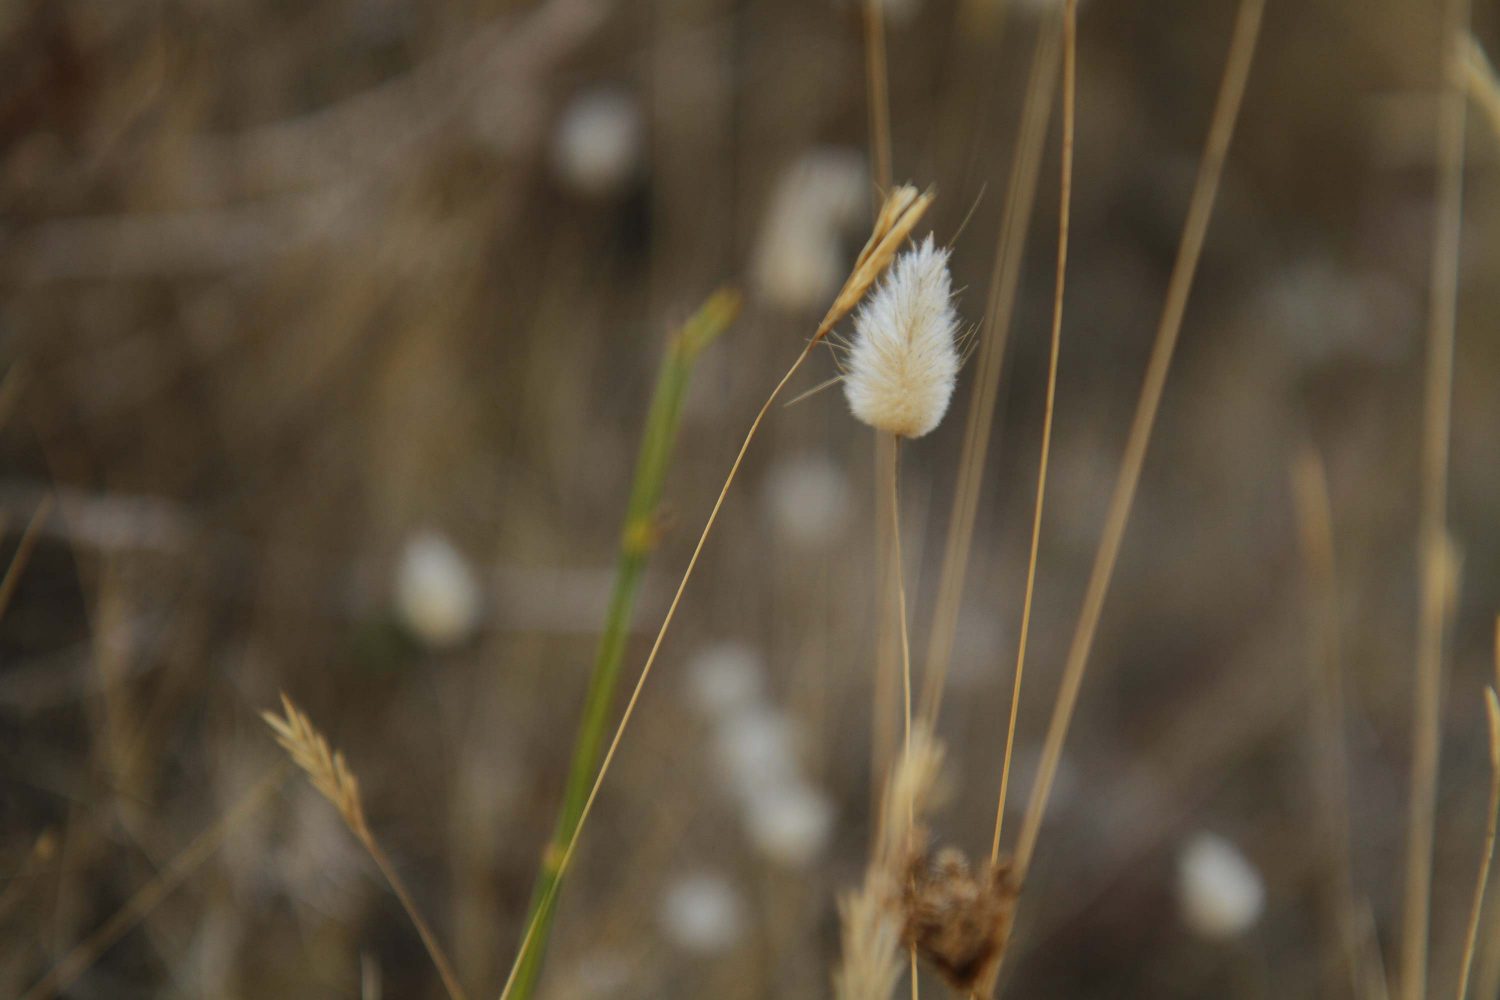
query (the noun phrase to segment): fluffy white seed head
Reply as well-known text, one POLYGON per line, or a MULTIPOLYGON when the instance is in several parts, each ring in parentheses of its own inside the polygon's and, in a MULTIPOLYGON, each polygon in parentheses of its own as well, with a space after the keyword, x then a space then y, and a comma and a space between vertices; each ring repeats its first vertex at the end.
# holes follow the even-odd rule
POLYGON ((844 391, 854 416, 871 426, 907 438, 923 437, 937 426, 949 406, 960 364, 957 337, 960 323, 953 307, 947 248, 937 248, 930 234, 921 245, 900 255, 855 317, 855 333, 845 361, 844 391))
POLYGON ((767 782, 756 785, 744 802, 747 831, 753 846, 771 862, 790 868, 806 868, 825 851, 832 832, 835 808, 824 794, 799 780, 776 783, 767 782))
POLYGON ((1235 846, 1222 838, 1202 832, 1187 843, 1178 859, 1178 893, 1184 921, 1193 931, 1206 938, 1221 940, 1234 938, 1248 931, 1259 918, 1264 906, 1265 890, 1261 875, 1235 846))
POLYGON ((402 621, 418 639, 435 648, 450 647, 467 640, 478 626, 481 614, 481 596, 479 583, 463 557, 446 538, 430 531, 412 537, 406 544, 397 569, 394 591, 396 609, 402 621))

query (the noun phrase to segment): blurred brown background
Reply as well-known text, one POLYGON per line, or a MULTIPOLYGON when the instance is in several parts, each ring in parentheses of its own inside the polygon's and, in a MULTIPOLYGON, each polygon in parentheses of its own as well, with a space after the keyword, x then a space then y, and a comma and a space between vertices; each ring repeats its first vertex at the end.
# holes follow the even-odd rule
MULTIPOLYGON (((287 690, 349 755, 374 826, 479 996, 496 993, 516 947, 537 857, 555 814, 605 597, 644 409, 667 332, 720 284, 745 290, 744 315, 699 363, 666 493, 671 528, 652 565, 625 671, 633 677, 749 417, 808 334, 869 226, 864 53, 858 7, 833 0, 143 2, 10 0, 0 5, 0 505, 7 561, 40 503, 56 498, 0 628, 0 995, 16 995, 227 810, 279 755, 256 714, 287 690)), ((1206 252, 1002 990, 1013 997, 1351 996, 1330 909, 1308 635, 1310 610, 1289 479, 1293 457, 1311 443, 1327 461, 1336 549, 1355 887, 1392 965, 1400 913, 1416 600, 1415 515, 1440 42, 1437 5, 1405 0, 1272 0, 1206 252), (1204 830, 1236 844, 1264 884, 1264 913, 1228 942, 1195 935, 1177 900, 1181 849, 1204 830)), ((860 879, 868 837, 876 553, 871 439, 833 390, 774 412, 714 535, 584 839, 559 915, 544 996, 824 997, 837 948, 837 894, 860 879), (718 768, 737 751, 790 753, 801 796, 781 827, 755 829, 718 768), (764 684, 741 731, 701 710, 727 676, 764 684)), ((1026 790, 1166 285, 1234 14, 1230 2, 1094 0, 1082 5, 1072 246, 1055 446, 1019 751, 1026 790)), ((297 779, 66 994, 77 997, 437 997, 439 988, 414 932, 332 809, 297 779)), ((1500 309, 1499 135, 1470 113, 1449 511, 1464 570, 1446 690, 1433 917, 1433 990, 1452 992, 1484 823, 1487 760, 1482 701, 1497 607, 1500 309)), ((940 192, 924 226, 949 242, 965 320, 981 321, 1031 52, 1054 12, 1044 0, 887 0, 895 175, 940 192)), ((952 792, 937 827, 972 852, 987 848, 1004 737, 1040 430, 1058 202, 1054 120, 1009 347, 944 719, 952 792)), ((914 647, 925 650, 972 368, 944 425, 902 455, 914 647)), ((1487 921, 1475 996, 1500 990, 1500 921, 1487 921)), ((1494 52, 1500 11, 1477 2, 1474 34, 1494 52)), ((798 391, 835 373, 820 353, 798 391)))

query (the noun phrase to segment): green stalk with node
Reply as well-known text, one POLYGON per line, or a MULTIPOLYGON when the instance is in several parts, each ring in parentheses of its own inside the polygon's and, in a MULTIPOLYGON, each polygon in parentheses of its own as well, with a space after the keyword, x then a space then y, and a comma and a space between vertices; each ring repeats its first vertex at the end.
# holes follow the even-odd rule
POLYGON ((592 670, 558 818, 542 858, 529 905, 526 927, 535 923, 534 940, 517 972, 511 996, 517 1000, 531 996, 540 976, 556 904, 556 891, 562 875, 562 859, 578 826, 598 768, 638 592, 646 565, 659 537, 659 505, 678 430, 684 399, 696 359, 734 320, 741 306, 738 293, 724 288, 712 295, 670 339, 658 375, 643 433, 621 537, 611 595, 592 670))

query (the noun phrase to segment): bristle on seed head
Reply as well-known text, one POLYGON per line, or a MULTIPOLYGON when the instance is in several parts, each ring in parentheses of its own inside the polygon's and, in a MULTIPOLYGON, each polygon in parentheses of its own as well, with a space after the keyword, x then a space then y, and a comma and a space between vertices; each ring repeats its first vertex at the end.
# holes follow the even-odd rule
POLYGON ((847 353, 844 390, 854 416, 871 426, 907 438, 921 437, 937 427, 948 407, 961 363, 957 342, 959 320, 953 307, 947 248, 936 247, 930 234, 923 243, 899 256, 878 288, 855 316, 855 334, 847 353))

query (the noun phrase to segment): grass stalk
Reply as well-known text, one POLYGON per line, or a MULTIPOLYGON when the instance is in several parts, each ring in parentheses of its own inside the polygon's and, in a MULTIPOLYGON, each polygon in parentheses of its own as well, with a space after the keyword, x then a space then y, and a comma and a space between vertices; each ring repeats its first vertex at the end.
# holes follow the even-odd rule
POLYGON ((1168 285, 1166 299, 1116 484, 1107 510, 1105 526, 1086 588, 1084 603, 1070 645, 1016 851, 1016 878, 1023 882, 1031 862, 1094 639, 1127 524, 1175 348, 1249 72, 1265 0, 1242 0, 1212 118, 1205 150, 1194 185, 1178 253, 1168 285))
MULTIPOLYGON (((1481 916, 1493 858, 1497 827, 1497 819, 1500 815, 1500 703, 1494 687, 1486 687, 1485 692, 1485 704, 1489 738, 1490 780, 1486 830, 1482 854, 1467 926, 1458 987, 1455 994, 1456 1000, 1465 1000, 1476 950, 1481 916)), ((1496 671, 1500 676, 1500 621, 1497 621, 1496 640, 1496 671)))
POLYGON ((578 826, 600 758, 618 683, 641 580, 659 535, 658 510, 679 426, 683 402, 698 354, 727 328, 739 311, 739 296, 723 289, 712 296, 670 339, 660 366, 644 426, 622 532, 610 600, 591 673, 559 813, 534 883, 527 919, 537 927, 534 942, 516 977, 514 997, 530 997, 540 975, 554 913, 556 886, 561 877, 561 857, 578 826))
POLYGON ((1431 266, 1422 444, 1418 548, 1420 583, 1413 711, 1412 758, 1402 931, 1401 994, 1406 1000, 1421 1000, 1426 994, 1432 858, 1440 745, 1440 706, 1448 573, 1446 511, 1462 195, 1462 170, 1467 102, 1464 91, 1461 45, 1468 20, 1468 0, 1451 0, 1445 5, 1442 38, 1443 97, 1438 121, 1437 190, 1434 205, 1434 241, 1431 266))
POLYGON ((206 862, 242 823, 266 804, 282 786, 291 770, 284 762, 272 768, 217 822, 203 832, 150 881, 145 884, 118 910, 85 939, 77 944, 22 996, 21 1000, 47 1000, 71 985, 108 949, 132 929, 206 862))
POLYGON ((1003 365, 1031 217, 1057 75, 1059 33, 1050 22, 1039 31, 1029 73, 1017 144, 1011 167, 976 362, 975 389, 970 398, 931 629, 925 654, 920 714, 928 730, 935 729, 953 649, 992 430, 1003 365))
POLYGON ((998 862, 1029 633, 1053 427, 1057 378, 1060 357, 1061 331, 1068 256, 1076 101, 1076 46, 1077 24, 1076 0, 1067 0, 1064 12, 1063 47, 1063 127, 1062 131, 1059 221, 1055 284, 1043 426, 1027 572, 1010 709, 990 859, 992 865, 998 862))

